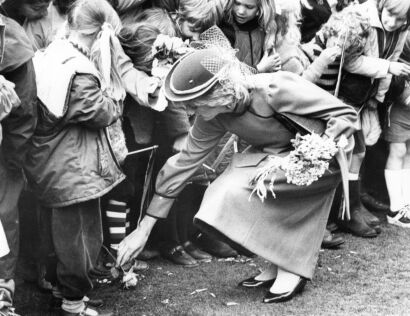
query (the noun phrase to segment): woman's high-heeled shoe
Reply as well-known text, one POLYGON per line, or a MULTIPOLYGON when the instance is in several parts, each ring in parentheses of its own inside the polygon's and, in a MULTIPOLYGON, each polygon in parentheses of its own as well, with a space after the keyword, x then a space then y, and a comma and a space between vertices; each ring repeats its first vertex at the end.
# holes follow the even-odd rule
POLYGON ((276 279, 276 278, 268 280, 260 281, 262 280, 256 280, 255 277, 257 276, 254 276, 242 281, 237 285, 240 286, 248 288, 267 287, 271 287, 275 281, 276 279))
POLYGON ((268 292, 263 299, 263 303, 276 303, 288 301, 292 299, 295 295, 301 292, 305 286, 308 280, 302 277, 301 277, 295 288, 291 291, 283 293, 273 293, 269 291, 268 292))

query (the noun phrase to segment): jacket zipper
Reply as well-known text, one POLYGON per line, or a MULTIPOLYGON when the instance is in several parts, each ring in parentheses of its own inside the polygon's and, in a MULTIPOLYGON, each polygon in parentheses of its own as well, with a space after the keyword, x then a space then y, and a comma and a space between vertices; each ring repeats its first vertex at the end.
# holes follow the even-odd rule
POLYGON ((253 46, 251 32, 248 32, 248 33, 250 44, 251 59, 251 63, 252 67, 255 67, 254 63, 253 54, 253 46))

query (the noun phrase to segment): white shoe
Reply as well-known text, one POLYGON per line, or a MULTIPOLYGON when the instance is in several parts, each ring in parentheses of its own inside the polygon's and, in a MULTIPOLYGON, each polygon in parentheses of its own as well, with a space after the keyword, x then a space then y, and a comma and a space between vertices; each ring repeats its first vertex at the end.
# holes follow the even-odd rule
POLYGON ((410 228, 410 206, 406 205, 398 211, 396 212, 389 211, 387 214, 387 222, 390 224, 406 228, 410 228))

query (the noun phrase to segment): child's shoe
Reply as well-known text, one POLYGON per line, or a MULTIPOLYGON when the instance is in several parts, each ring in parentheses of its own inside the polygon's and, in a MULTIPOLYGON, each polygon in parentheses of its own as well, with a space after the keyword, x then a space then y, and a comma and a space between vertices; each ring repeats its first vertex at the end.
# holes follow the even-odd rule
POLYGON ((406 228, 410 228, 410 206, 406 205, 398 211, 394 212, 390 211, 387 214, 387 222, 390 224, 406 228))
POLYGON ((111 312, 99 312, 96 310, 92 308, 88 307, 88 304, 84 302, 84 299, 78 300, 68 300, 63 298, 63 301, 61 307, 61 315, 64 316, 110 316, 114 314, 111 312))

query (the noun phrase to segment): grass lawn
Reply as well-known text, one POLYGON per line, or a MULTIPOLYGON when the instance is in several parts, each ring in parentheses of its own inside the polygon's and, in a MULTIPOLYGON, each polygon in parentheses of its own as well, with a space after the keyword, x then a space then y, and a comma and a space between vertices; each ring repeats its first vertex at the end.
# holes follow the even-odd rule
MULTIPOLYGON (((276 304, 262 304, 261 300, 265 293, 263 289, 243 289, 236 286, 239 281, 256 273, 259 268, 263 268, 267 264, 262 258, 256 258, 251 260, 219 261, 215 259, 209 263, 203 263, 199 267, 186 269, 158 259, 149 262, 150 269, 144 272, 145 278, 139 282, 134 290, 124 290, 115 285, 94 291, 90 296, 94 297, 99 296, 105 300, 105 306, 115 311, 115 315, 410 315, 410 230, 389 226, 385 226, 381 235, 374 239, 363 239, 345 235, 347 241, 340 250, 322 251, 314 279, 307 284, 303 294, 286 303, 276 304), (199 289, 207 289, 201 292, 190 294, 199 289), (238 304, 227 306, 229 302, 238 304)), ((16 300, 17 311, 23 315, 53 315, 47 311, 49 295, 37 291, 35 286, 22 283, 17 287, 16 300)))

